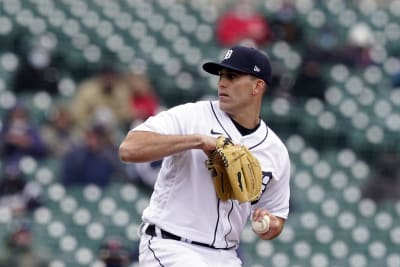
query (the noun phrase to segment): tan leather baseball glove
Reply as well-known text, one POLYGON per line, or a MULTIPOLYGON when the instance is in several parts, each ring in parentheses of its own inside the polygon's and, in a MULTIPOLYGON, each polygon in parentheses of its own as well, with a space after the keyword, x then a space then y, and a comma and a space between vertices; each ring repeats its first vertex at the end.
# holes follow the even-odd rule
POLYGON ((248 148, 242 145, 235 145, 232 140, 223 136, 217 137, 217 144, 215 149, 206 162, 207 168, 210 170, 217 195, 221 200, 225 201, 229 199, 237 200, 242 203, 256 200, 261 196, 262 180, 262 173, 260 165, 257 159, 248 149, 248 148))

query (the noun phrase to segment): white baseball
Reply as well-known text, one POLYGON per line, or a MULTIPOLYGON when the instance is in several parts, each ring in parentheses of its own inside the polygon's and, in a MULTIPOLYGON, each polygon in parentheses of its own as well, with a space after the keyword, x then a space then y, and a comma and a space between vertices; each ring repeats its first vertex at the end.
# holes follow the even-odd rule
POLYGON ((253 231, 259 234, 261 234, 265 233, 269 230, 270 224, 270 219, 268 215, 265 215, 261 221, 252 221, 252 227, 253 231))

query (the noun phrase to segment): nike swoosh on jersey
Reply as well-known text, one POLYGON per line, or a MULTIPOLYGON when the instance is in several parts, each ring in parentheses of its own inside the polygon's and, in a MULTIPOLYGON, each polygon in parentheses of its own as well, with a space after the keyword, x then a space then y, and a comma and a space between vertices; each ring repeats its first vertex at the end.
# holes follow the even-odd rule
POLYGON ((211 129, 210 132, 211 134, 218 135, 222 135, 222 133, 220 132, 218 132, 213 129, 211 129))

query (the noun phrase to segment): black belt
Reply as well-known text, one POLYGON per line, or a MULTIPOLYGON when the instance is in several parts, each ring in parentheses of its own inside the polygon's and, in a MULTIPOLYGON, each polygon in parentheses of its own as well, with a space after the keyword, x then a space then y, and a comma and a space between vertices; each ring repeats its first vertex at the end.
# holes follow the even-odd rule
MULTIPOLYGON (((188 240, 171 233, 164 230, 160 229, 161 234, 161 238, 165 239, 169 239, 186 242, 192 244, 200 246, 209 248, 218 249, 228 250, 234 248, 235 248, 235 246, 226 248, 216 248, 215 246, 204 243, 199 242, 195 241, 190 241, 188 240)), ((156 228, 155 225, 151 224, 152 225, 149 225, 145 231, 145 233, 151 236, 157 236, 156 232, 156 228)))

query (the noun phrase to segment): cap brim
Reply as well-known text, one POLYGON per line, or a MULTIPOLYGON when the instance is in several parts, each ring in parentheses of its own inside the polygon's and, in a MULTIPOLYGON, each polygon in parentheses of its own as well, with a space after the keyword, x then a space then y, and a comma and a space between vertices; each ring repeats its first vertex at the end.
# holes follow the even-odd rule
POLYGON ((220 70, 225 68, 228 69, 243 73, 246 73, 242 70, 237 68, 234 68, 228 65, 212 62, 206 62, 208 63, 204 63, 203 66, 202 66, 205 71, 211 74, 218 75, 219 75, 220 70))

